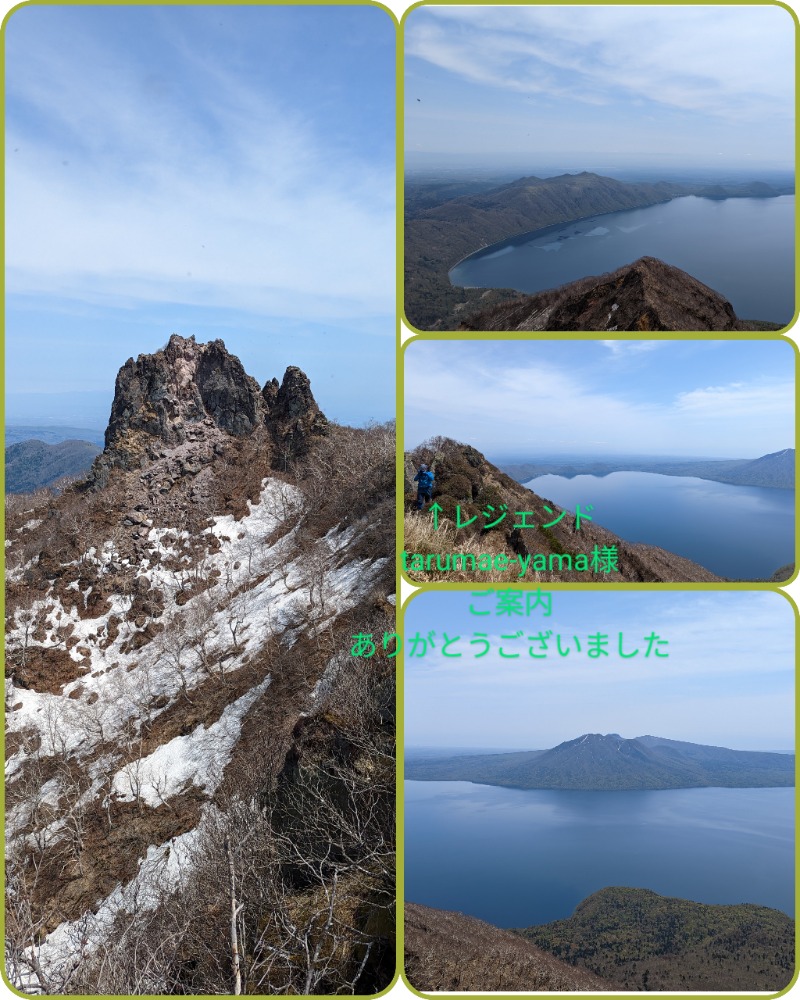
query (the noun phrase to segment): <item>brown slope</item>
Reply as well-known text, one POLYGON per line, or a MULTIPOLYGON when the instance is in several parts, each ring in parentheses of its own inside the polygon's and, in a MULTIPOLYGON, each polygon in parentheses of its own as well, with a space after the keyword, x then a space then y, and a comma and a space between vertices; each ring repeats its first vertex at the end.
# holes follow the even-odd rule
POLYGON ((656 258, 645 257, 600 277, 592 276, 549 290, 486 309, 465 321, 461 328, 473 330, 601 330, 605 331, 700 330, 732 330, 749 328, 738 320, 731 304, 722 296, 687 273, 656 258))
POLYGON ((405 971, 410 982, 416 989, 426 992, 449 991, 454 990, 476 992, 531 991, 614 990, 613 985, 582 969, 575 968, 546 953, 513 932, 503 930, 470 916, 411 903, 405 903, 405 971))
MULTIPOLYGON (((593 521, 583 521, 579 531, 574 531, 574 517, 569 514, 551 528, 541 528, 542 523, 556 520, 563 509, 550 500, 539 496, 502 472, 473 447, 443 438, 435 438, 432 447, 423 446, 408 454, 406 462, 405 502, 407 511, 404 548, 407 552, 430 553, 450 553, 463 551, 505 553, 511 556, 542 553, 574 557, 581 553, 590 556, 595 547, 617 546, 618 572, 595 574, 565 569, 549 574, 532 575, 532 563, 524 580, 556 580, 590 582, 716 582, 721 578, 690 560, 655 546, 626 541, 593 521), (435 463, 436 479, 432 498, 442 507, 439 531, 433 532, 429 514, 416 514, 413 475, 420 462, 435 463), (491 504, 498 512, 504 503, 510 514, 494 529, 484 532, 481 526, 487 522, 482 513, 491 504), (514 511, 529 511, 539 516, 530 519, 539 527, 512 530, 514 511), (453 530, 457 504, 463 521, 477 515, 476 521, 468 528, 453 530), (554 513, 546 513, 545 505, 554 513)), ((447 579, 452 580, 493 579, 484 572, 466 575, 413 572, 408 575, 415 580, 447 579)), ((496 579, 519 582, 514 572, 507 572, 496 579)))

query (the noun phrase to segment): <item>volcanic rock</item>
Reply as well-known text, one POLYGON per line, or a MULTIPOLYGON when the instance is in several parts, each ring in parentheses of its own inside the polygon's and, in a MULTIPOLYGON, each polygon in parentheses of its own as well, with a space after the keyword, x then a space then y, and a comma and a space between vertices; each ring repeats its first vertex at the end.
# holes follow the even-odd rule
POLYGON ((228 352, 223 341, 218 339, 205 344, 174 334, 164 348, 152 354, 129 359, 118 372, 103 454, 96 461, 90 478, 94 487, 106 483, 110 469, 149 469, 156 463, 164 482, 160 491, 168 491, 177 476, 195 476, 224 449, 226 440, 249 437, 261 429, 266 432, 265 447, 275 446, 274 463, 285 467, 288 460, 306 451, 311 436, 324 432, 328 422, 315 402, 307 376, 298 368, 289 366, 280 385, 272 378, 261 391, 258 382, 246 373, 239 359, 228 352))
POLYGON ((294 366, 288 366, 280 387, 276 389, 277 381, 273 380, 265 385, 262 397, 268 409, 267 423, 280 456, 288 453, 294 456, 306 453, 311 437, 327 432, 327 420, 318 408, 311 391, 309 379, 302 370, 294 366))
POLYGON ((593 276, 530 296, 525 296, 483 311, 465 320, 461 329, 480 330, 574 331, 578 330, 627 331, 685 331, 746 329, 724 297, 685 272, 653 257, 644 257, 615 271, 598 277, 593 276))

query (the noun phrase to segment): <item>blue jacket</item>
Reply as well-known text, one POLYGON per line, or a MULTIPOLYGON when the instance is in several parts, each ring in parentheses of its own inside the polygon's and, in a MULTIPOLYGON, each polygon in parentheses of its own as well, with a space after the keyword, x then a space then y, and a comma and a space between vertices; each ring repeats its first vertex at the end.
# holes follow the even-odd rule
POLYGON ((419 471, 414 478, 414 481, 419 483, 419 490, 426 491, 431 490, 434 482, 434 473, 429 470, 427 472, 419 471))

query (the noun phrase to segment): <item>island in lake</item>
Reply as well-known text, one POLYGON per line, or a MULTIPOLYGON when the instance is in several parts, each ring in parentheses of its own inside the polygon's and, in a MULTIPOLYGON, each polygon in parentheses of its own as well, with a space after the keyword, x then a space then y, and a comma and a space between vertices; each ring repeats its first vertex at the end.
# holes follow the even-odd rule
POLYGON ((414 756, 406 761, 405 778, 416 781, 465 781, 523 789, 570 789, 583 791, 665 789, 713 787, 741 788, 750 787, 789 787, 794 785, 794 754, 744 751, 649 736, 627 739, 614 734, 585 734, 549 749, 489 754, 475 754, 428 758, 414 756))

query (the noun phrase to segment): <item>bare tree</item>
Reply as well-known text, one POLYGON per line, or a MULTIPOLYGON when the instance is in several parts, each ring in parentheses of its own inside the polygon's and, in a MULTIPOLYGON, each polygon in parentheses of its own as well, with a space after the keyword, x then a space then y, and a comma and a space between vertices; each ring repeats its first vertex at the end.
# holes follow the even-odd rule
POLYGON ((186 618, 183 613, 177 612, 173 617, 169 627, 160 632, 154 641, 154 645, 161 660, 166 665, 178 682, 181 694, 189 704, 192 704, 187 681, 187 675, 194 646, 194 636, 187 627, 186 618))

